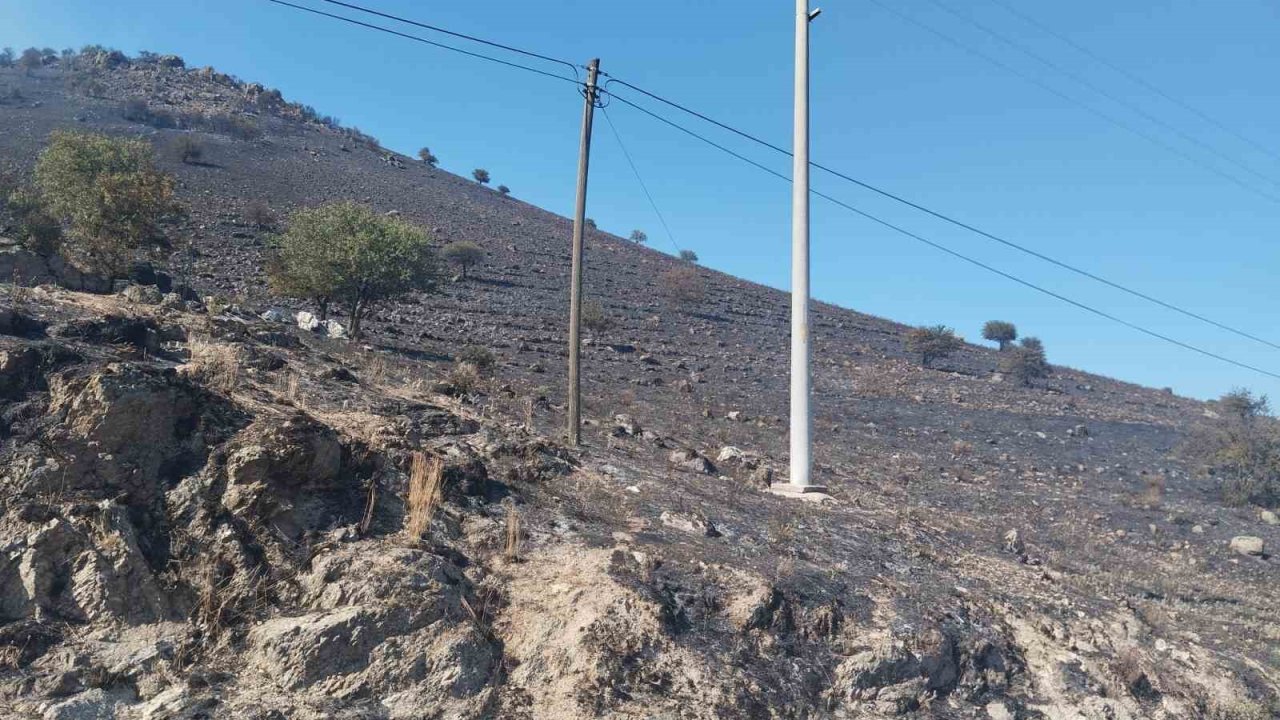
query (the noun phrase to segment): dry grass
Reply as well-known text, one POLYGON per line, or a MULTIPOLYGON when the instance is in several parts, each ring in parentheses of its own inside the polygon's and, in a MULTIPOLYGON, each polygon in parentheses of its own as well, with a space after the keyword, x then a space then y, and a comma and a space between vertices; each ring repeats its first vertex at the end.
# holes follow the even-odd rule
POLYGON ((463 362, 455 365, 447 375, 446 382, 452 389, 455 395, 467 395, 478 389, 483 383, 483 377, 480 370, 475 366, 469 363, 463 362))
POLYGON ((405 529, 411 540, 419 540, 426 532, 442 500, 444 462, 441 458, 416 451, 412 457, 409 481, 408 509, 405 522, 405 529))
POLYGON ((226 393, 231 393, 239 383, 241 362, 239 349, 233 345, 213 342, 206 338, 192 338, 189 342, 191 357, 190 362, 194 376, 213 389, 226 393))
POLYGON ((504 550, 504 557, 511 562, 518 562, 520 558, 520 516, 513 503, 509 503, 507 508, 506 523, 506 534, 504 550))
POLYGON ((0 648, 0 671, 13 671, 18 669, 20 665, 22 652, 21 649, 15 646, 5 646, 0 648))
POLYGON ((378 487, 377 476, 371 479, 365 510, 359 526, 360 535, 367 535, 372 525, 375 515, 375 510, 378 497, 378 487))

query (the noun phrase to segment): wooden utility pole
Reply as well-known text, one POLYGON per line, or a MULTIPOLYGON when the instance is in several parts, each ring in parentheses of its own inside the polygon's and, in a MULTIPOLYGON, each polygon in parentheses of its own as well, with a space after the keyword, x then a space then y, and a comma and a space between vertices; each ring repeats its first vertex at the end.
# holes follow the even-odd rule
POLYGON ((580 441, 581 414, 580 363, 581 295, 586 198, 593 116, 597 97, 597 80, 599 68, 599 59, 591 59, 587 69, 587 78, 584 90, 585 103, 583 115, 572 243, 572 254, 569 337, 568 418, 567 439, 570 445, 577 446, 580 441))

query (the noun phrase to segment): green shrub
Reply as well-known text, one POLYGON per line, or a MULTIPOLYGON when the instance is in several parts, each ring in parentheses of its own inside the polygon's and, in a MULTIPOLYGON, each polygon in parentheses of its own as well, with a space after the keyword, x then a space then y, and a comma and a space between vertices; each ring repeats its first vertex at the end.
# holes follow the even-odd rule
POLYGON ((1273 507, 1280 503, 1280 425, 1269 415, 1266 396, 1257 396, 1246 390, 1234 390, 1217 401, 1221 412, 1218 419, 1195 429, 1181 449, 1184 457, 1200 466, 1217 480, 1221 499, 1229 505, 1238 506, 1252 503, 1262 507, 1273 507))
POLYGON ((511 191, 507 186, 500 184, 496 189, 498 193, 504 197, 509 195, 511 191))
POLYGON ((484 184, 488 184, 490 181, 490 175, 488 171, 482 168, 473 169, 473 177, 477 183, 484 184))
POLYGON ((496 361, 494 354, 486 348, 475 345, 470 345, 465 347, 458 353, 457 360, 471 365, 484 374, 488 373, 494 368, 496 361))
POLYGON ((62 235, 61 227, 56 218, 50 214, 38 192, 29 187, 22 187, 14 190, 7 195, 5 206, 16 222, 18 239, 29 250, 44 255, 54 255, 60 250, 62 235))
POLYGON ((0 68, 5 68, 12 67, 15 63, 15 57, 14 50, 10 47, 4 47, 0 52, 0 68))
POLYGON ((1051 373, 1051 368, 1047 362, 1043 346, 1040 340, 1034 337, 1027 337, 1022 340, 1020 346, 1008 348, 1000 357, 999 369, 1004 375, 1019 382, 1024 385, 1029 385, 1033 379, 1045 378, 1051 373))
POLYGON ((242 215, 242 219, 247 223, 259 229, 266 230, 274 228, 276 224, 275 215, 267 204, 260 200, 249 201, 245 208, 242 215))
POLYGON ((460 268, 462 280, 467 280, 470 268, 480 263, 485 257, 484 251, 476 244, 464 241, 459 241, 450 244, 444 248, 443 254, 446 261, 450 264, 460 268))
POLYGON ((697 255, 693 250, 680 250, 679 254, 679 258, 683 261, 691 263, 697 263, 699 259, 697 255))
POLYGON ((40 50, 33 47, 23 51, 17 61, 17 65, 27 74, 29 74, 36 69, 42 67, 44 63, 44 56, 40 50))
POLYGON ((984 326, 982 332, 982 337, 987 340, 998 343, 1000 351, 1006 350, 1010 343, 1017 339, 1017 333, 1016 326, 1012 323, 1004 321, 993 320, 987 322, 984 326))
POLYGON ((648 241, 647 234, 641 230, 637 229, 632 231, 629 237, 630 241, 636 244, 642 244, 648 241))
POLYGON ((279 294, 316 301, 322 317, 326 317, 330 303, 338 303, 348 314, 348 334, 353 339, 360 338, 362 321, 379 302, 413 291, 433 291, 437 275, 437 263, 425 232, 400 218, 382 215, 363 205, 350 202, 339 202, 296 212, 291 216, 288 229, 277 240, 269 272, 272 289, 279 294))
POLYGON ((98 134, 56 131, 39 157, 35 170, 36 186, 50 215, 67 223, 69 227, 67 248, 75 261, 94 271, 114 276, 122 272, 141 246, 159 236, 159 222, 181 210, 174 198, 174 178, 155 168, 152 148, 147 142, 111 138, 98 134))
POLYGON ((438 158, 426 147, 419 149, 418 156, 420 160, 429 166, 434 167, 438 164, 438 158))
POLYGON ((907 351, 920 356, 922 365, 930 368, 933 360, 948 357, 963 346, 963 342, 955 333, 953 329, 944 325, 936 325, 912 329, 908 334, 906 340, 907 351))

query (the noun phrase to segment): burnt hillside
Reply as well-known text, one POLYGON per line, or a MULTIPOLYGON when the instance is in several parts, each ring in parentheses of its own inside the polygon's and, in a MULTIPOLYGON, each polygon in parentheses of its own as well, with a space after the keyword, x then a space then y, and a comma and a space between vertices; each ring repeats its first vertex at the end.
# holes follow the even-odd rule
POLYGON ((31 322, 2 336, 5 430, 0 434, 6 561, 0 648, 17 648, 0 668, 0 709, 64 718, 77 701, 128 717, 720 717, 1261 718, 1280 707, 1280 623, 1276 613, 1279 530, 1254 508, 1224 505, 1216 481, 1176 453, 1195 424, 1212 421, 1213 406, 1062 367, 1027 388, 998 376, 996 350, 972 345, 926 369, 906 353, 904 325, 819 303, 813 313, 816 478, 835 500, 812 506, 762 492, 786 473, 788 296, 702 267, 693 300, 674 297, 669 273, 685 263, 602 232, 588 233, 586 291, 612 323, 584 347, 585 447, 561 448, 570 221, 345 132, 268 89, 163 57, 142 61, 101 54, 25 72, 0 68, 0 163, 15 177, 28 173, 51 130, 69 127, 148 139, 179 184, 188 215, 171 226, 160 263, 229 310, 166 308, 123 297, 4 286, 8 309, 31 322), (307 308, 267 294, 263 269, 270 233, 250 220, 261 202, 280 223, 295 208, 351 198, 420 223, 438 243, 475 241, 487 255, 471 278, 382 308, 367 322, 366 346, 328 340, 259 316, 270 307, 307 308), (425 541, 402 541, 409 452, 435 450, 449 461, 447 500, 425 541), (460 349, 474 344, 495 353, 494 378, 470 394, 445 388, 460 349), (210 383, 194 370, 212 343, 243 366, 231 382, 210 383), (180 162, 171 146, 182 135, 196 137, 204 151, 198 165, 180 162), (503 549, 509 513, 522 517, 520 561, 503 549), (208 599, 229 587, 242 594, 231 609, 209 615, 208 599), (1238 535, 1262 538, 1267 551, 1243 555, 1230 545, 1238 535), (175 439, 141 454, 150 421, 175 439), (161 340, 129 344, 137 326, 161 340), (122 431, 101 438, 105 419, 122 431))

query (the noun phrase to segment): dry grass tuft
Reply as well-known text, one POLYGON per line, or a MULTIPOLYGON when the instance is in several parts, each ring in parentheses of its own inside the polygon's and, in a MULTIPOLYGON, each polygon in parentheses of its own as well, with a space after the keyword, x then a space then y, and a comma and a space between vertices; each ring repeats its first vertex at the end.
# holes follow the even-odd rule
POLYGON ((444 462, 441 458, 416 451, 412 457, 409 482, 408 512, 406 516, 405 529, 411 540, 420 540, 430 525, 432 519, 442 500, 444 462))
POLYGON ((19 669, 22 653, 21 649, 15 646, 5 646, 0 648, 0 671, 15 671, 19 669))
POLYGON ((206 338, 192 338, 189 342, 191 357, 190 362, 194 376, 213 389, 226 393, 232 392, 239 383, 241 360, 239 349, 233 345, 213 342, 206 338))
POLYGON ((520 558, 520 517, 513 502, 507 506, 506 525, 506 535, 504 551, 505 558, 511 562, 518 562, 520 558))

